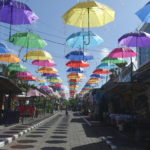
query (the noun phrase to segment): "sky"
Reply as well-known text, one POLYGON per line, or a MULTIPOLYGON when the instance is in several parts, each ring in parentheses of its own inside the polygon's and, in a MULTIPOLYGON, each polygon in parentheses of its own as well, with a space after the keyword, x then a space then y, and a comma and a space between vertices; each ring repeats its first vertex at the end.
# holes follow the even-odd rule
MULTIPOLYGON (((72 49, 68 47, 64 46, 65 40, 70 34, 81 31, 81 28, 70 26, 65 23, 62 17, 65 12, 79 2, 86 0, 17 0, 26 3, 39 17, 39 21, 31 25, 21 26, 13 26, 13 33, 15 33, 15 30, 23 32, 24 31, 31 31, 40 35, 42 38, 47 40, 48 46, 43 49, 51 53, 57 65, 56 67, 59 71, 60 76, 63 80, 64 86, 68 86, 66 69, 67 71, 66 63, 69 61, 65 57, 66 54, 77 49, 72 49)), ((130 32, 134 32, 142 26, 142 22, 140 20, 134 13, 144 6, 149 0, 96 0, 99 2, 107 5, 116 11, 115 21, 108 24, 102 27, 90 28, 91 31, 97 34, 104 39, 104 43, 97 47, 92 49, 88 49, 88 52, 94 56, 94 60, 89 61, 91 67, 85 68, 86 72, 85 75, 86 77, 80 85, 81 88, 79 90, 82 88, 89 78, 89 77, 95 69, 98 64, 100 64, 102 58, 104 58, 110 51, 119 46, 117 42, 118 38, 124 34, 130 32)), ((0 22, 0 37, 1 41, 5 43, 8 47, 12 49, 12 52, 18 54, 19 47, 15 46, 8 42, 7 42, 9 30, 3 27, 10 27, 6 24, 0 22)), ((40 76, 40 73, 37 72, 38 67, 31 65, 31 61, 27 61, 29 62, 23 63, 28 69, 30 71, 36 76, 40 76)), ((21 57, 23 57, 27 50, 23 49, 21 53, 21 57)), ((101 86, 105 82, 102 82, 101 86)))

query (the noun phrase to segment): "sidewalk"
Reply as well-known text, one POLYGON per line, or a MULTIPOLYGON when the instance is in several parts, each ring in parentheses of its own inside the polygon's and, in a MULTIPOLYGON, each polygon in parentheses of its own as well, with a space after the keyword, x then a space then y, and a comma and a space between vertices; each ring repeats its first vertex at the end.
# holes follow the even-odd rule
POLYGON ((49 119, 49 118, 54 116, 57 115, 57 112, 53 113, 55 114, 47 114, 44 116, 39 116, 38 118, 30 119, 32 118, 25 119, 23 125, 21 122, 17 124, 11 125, 6 127, 4 126, 0 126, 0 147, 3 147, 5 144, 10 143, 15 139, 16 139, 24 134, 28 132, 34 128, 35 128, 41 124, 49 119))
POLYGON ((147 150, 145 149, 143 144, 139 142, 134 142, 136 141, 132 138, 127 136, 120 132, 116 129, 112 127, 99 122, 100 121, 92 121, 89 117, 85 116, 84 117, 92 124, 91 129, 92 127, 93 131, 98 133, 99 135, 99 137, 103 137, 103 138, 108 145, 110 145, 111 148, 115 150, 115 149, 120 150, 147 150))

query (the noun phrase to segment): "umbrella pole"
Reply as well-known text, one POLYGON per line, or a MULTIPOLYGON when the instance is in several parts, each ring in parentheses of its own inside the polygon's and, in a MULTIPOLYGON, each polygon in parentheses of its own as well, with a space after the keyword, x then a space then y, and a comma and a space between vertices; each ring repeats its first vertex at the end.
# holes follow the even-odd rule
POLYGON ((131 82, 133 82, 133 66, 132 57, 130 58, 131 60, 131 82))

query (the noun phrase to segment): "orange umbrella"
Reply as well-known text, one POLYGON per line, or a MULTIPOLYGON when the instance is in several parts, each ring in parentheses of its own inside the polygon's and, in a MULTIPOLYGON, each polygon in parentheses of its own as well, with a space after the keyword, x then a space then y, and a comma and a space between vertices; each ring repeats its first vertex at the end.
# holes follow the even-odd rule
POLYGON ((70 79, 81 79, 85 77, 83 74, 79 73, 70 73, 67 77, 70 79))
POLYGON ((92 72, 95 74, 109 74, 112 73, 108 70, 101 69, 97 69, 92 72))
POLYGON ((80 87, 76 85, 72 85, 70 86, 69 87, 69 88, 74 89, 78 88, 80 87))
POLYGON ((89 67, 90 66, 87 62, 83 61, 69 61, 66 65, 66 66, 71 67, 77 68, 84 67, 89 67))
POLYGON ((7 54, 1 54, 0 57, 0 61, 6 62, 9 63, 17 63, 21 61, 19 57, 17 55, 9 53, 5 53, 7 54))
POLYGON ((38 68, 38 72, 43 73, 58 73, 57 69, 56 69, 52 67, 43 67, 39 69, 38 68))
POLYGON ((90 81, 99 81, 101 79, 97 78, 90 78, 90 81))

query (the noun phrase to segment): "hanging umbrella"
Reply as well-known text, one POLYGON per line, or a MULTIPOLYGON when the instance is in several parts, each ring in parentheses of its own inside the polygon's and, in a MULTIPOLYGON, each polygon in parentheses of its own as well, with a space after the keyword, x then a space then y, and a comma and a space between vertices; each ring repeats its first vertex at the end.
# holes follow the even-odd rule
POLYGON ((136 12, 136 14, 140 19, 141 21, 146 23, 150 23, 150 16, 149 18, 150 14, 150 2, 148 2, 145 6, 136 12))
POLYGON ((92 72, 95 74, 109 74, 112 73, 108 70, 101 69, 97 69, 92 72))
POLYGON ((90 66, 87 62, 83 61, 69 61, 66 65, 66 66, 71 67, 77 68, 84 67, 89 67, 90 66))
POLYGON ((0 61, 6 62, 9 63, 17 63, 21 61, 19 57, 17 55, 9 53, 4 54, 0 55, 0 61))
POLYGON ((33 76, 30 72, 26 71, 22 72, 18 72, 16 76, 19 77, 29 77, 33 76))
POLYGON ((14 34, 9 38, 9 42, 13 43, 15 45, 25 48, 42 48, 48 45, 47 44, 38 34, 35 34, 31 32, 18 32, 14 34))
POLYGON ((60 79, 60 77, 47 77, 47 79, 55 79, 53 80, 57 79, 60 79))
POLYGON ((15 71, 22 72, 27 70, 27 68, 19 63, 11 63, 13 64, 9 64, 7 68, 12 71, 15 71))
POLYGON ((39 88, 48 89, 51 87, 47 86, 42 86, 39 88))
POLYGON ((36 60, 47 60, 52 59, 52 58, 51 54, 46 51, 42 50, 33 50, 29 51, 24 57, 27 59, 36 60))
POLYGON ((70 74, 66 76, 70 79, 81 79, 85 77, 83 74, 79 73, 70 73, 70 74))
POLYGON ((102 59, 101 62, 105 63, 114 64, 121 64, 128 63, 126 61, 120 58, 114 58, 106 57, 102 59))
POLYGON ((125 34, 118 39, 118 43, 122 46, 133 47, 150 47, 150 34, 145 32, 139 31, 137 32, 133 32, 125 34))
POLYGON ((10 52, 6 46, 4 44, 0 43, 0 54, 10 53, 10 52))
POLYGON ((88 48, 95 47, 101 44, 101 42, 102 44, 104 40, 102 38, 95 34, 90 31, 88 32, 90 33, 86 32, 79 32, 71 34, 66 40, 66 44, 65 42, 66 45, 71 47, 74 48, 83 48, 84 45, 84 48, 88 48), (89 37, 90 35, 90 43, 87 45, 84 43, 88 43, 89 37))
POLYGON ((80 87, 76 85, 72 85, 68 87, 70 88, 74 88, 75 89, 80 87))
POLYGON ((71 79, 67 82, 78 82, 78 83, 82 81, 79 79, 71 79))
POLYGON ((48 82, 44 79, 39 79, 35 82, 40 83, 48 82))
POLYGON ((49 73, 51 74, 47 73, 43 73, 45 74, 42 74, 42 76, 47 77, 59 77, 59 75, 55 73, 49 73))
POLYGON ((66 23, 67 24, 75 26, 82 28, 93 27, 99 27, 111 22, 114 21, 115 17, 115 11, 107 6, 96 1, 90 1, 86 2, 81 2, 76 5, 66 12, 63 16, 64 19, 66 23))
POLYGON ((133 57, 137 55, 137 53, 133 51, 133 50, 129 48, 121 47, 122 48, 117 48, 115 49, 111 52, 110 53, 108 56, 108 57, 119 58, 133 57))
POLYGON ((94 59, 93 58, 93 56, 86 52, 80 51, 73 51, 69 53, 65 56, 67 59, 68 59, 76 61, 79 61, 84 60, 85 61, 94 59))
POLYGON ((37 80, 37 78, 33 76, 29 77, 23 77, 20 79, 24 80, 33 81, 37 80))
POLYGON ((31 62, 33 63, 31 64, 39 66, 49 67, 56 66, 55 62, 52 60, 35 60, 31 62))
POLYGON ((45 73, 58 73, 57 69, 56 69, 52 67, 43 67, 39 69, 38 68, 38 72, 45 73))
POLYGON ((93 74, 91 75, 90 76, 90 77, 95 78, 97 78, 104 79, 105 77, 101 75, 97 74, 93 74))
POLYGON ((85 72, 83 68, 72 68, 74 67, 70 68, 66 71, 68 72, 75 73, 84 73, 85 72))
POLYGON ((90 78, 89 81, 100 81, 102 79, 98 78, 90 78))
POLYGON ((104 69, 109 70, 118 68, 119 67, 114 64, 102 63, 95 68, 97 69, 104 69))
POLYGON ((59 83, 63 81, 60 79, 49 79, 49 82, 53 82, 54 83, 58 82, 59 83))
POLYGON ((37 85, 42 86, 49 86, 49 83, 45 82, 44 83, 40 83, 37 85))

